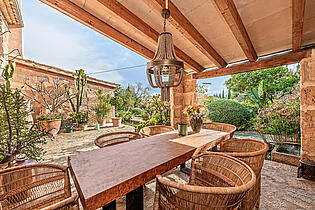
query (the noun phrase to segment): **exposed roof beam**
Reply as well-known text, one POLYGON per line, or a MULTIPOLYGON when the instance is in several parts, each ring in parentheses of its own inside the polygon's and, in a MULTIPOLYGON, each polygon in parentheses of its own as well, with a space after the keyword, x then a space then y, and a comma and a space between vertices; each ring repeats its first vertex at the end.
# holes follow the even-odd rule
POLYGON ((2 11, 2 15, 3 15, 8 24, 11 24, 13 20, 11 20, 11 17, 9 15, 8 10, 5 4, 5 2, 0 0, 0 10, 2 11))
POLYGON ((235 74, 239 73, 252 71, 256 70, 263 69, 285 65, 296 63, 300 62, 302 59, 308 56, 308 52, 309 51, 305 50, 304 51, 300 51, 298 52, 281 55, 263 59, 258 61, 245 63, 219 69, 206 71, 205 72, 197 73, 193 74, 193 78, 198 79, 202 79, 221 76, 235 74))
MULTIPOLYGON (((117 15, 132 25, 147 36, 157 42, 159 34, 159 33, 146 23, 129 10, 116 0, 98 0, 98 1, 117 15)), ((202 66, 181 50, 178 47, 174 46, 178 58, 182 60, 192 69, 200 72, 204 70, 202 66)))
POLYGON ((252 43, 243 23, 241 18, 233 1, 234 0, 212 0, 212 2, 216 7, 221 14, 223 18, 228 25, 234 36, 238 42, 243 51, 247 58, 251 61, 255 61, 258 57, 252 43))
MULTIPOLYGON (((206 56, 217 66, 221 68, 225 66, 227 64, 224 60, 208 42, 198 31, 192 24, 180 11, 170 0, 169 5, 169 9, 171 13, 171 15, 169 19, 168 20, 191 42, 206 56)), ((165 0, 145 0, 151 4, 155 2, 158 7, 153 6, 156 8, 160 11, 165 7, 165 0)))
POLYGON ((301 49, 303 30, 304 15, 305 7, 305 0, 292 0, 292 50, 295 52, 300 50, 301 49))
POLYGON ((117 42, 131 50, 151 60, 154 56, 154 52, 145 47, 119 31, 109 25, 91 14, 86 11, 75 4, 68 0, 39 0, 72 18, 100 33, 117 42))

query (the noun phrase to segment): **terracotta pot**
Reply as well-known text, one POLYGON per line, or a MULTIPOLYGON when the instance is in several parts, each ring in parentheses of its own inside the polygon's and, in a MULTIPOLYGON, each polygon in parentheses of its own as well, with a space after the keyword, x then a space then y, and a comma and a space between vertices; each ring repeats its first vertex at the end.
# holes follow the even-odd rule
POLYGON ((112 120, 113 126, 116 127, 120 127, 121 125, 121 118, 117 117, 113 117, 112 120))
POLYGON ((55 120, 39 121, 41 128, 45 130, 47 133, 49 130, 49 133, 55 135, 59 132, 61 124, 61 119, 55 119, 55 120))
POLYGON ((198 133, 199 133, 202 127, 203 121, 203 117, 197 116, 191 116, 190 119, 190 124, 193 131, 193 132, 198 133))
POLYGON ((104 119, 99 119, 97 120, 99 125, 101 126, 99 127, 105 126, 106 120, 104 119))

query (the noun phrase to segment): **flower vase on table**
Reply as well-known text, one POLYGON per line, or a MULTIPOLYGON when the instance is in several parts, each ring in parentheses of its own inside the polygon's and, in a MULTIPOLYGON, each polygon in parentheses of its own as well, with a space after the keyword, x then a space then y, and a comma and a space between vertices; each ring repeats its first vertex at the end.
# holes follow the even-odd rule
POLYGON ((194 132, 195 133, 199 133, 202 127, 204 116, 202 115, 190 115, 189 118, 190 119, 190 123, 191 127, 194 132))
POLYGON ((195 105, 191 106, 187 106, 184 110, 184 113, 188 114, 190 121, 190 125, 194 133, 199 133, 202 127, 203 122, 205 114, 205 109, 203 105, 195 105))

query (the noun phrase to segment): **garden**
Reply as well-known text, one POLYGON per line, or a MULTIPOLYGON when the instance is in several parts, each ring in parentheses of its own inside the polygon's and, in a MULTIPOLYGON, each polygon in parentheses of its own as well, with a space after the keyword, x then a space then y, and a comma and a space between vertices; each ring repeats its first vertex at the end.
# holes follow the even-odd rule
MULTIPOLYGON (((0 151, 1 162, 11 162, 22 155, 37 161, 42 155, 43 151, 39 145, 44 143, 49 139, 53 139, 58 132, 70 132, 91 129, 99 129, 105 126, 106 119, 113 108, 116 116, 112 118, 113 126, 120 126, 120 122, 133 127, 137 133, 143 127, 155 125, 170 125, 170 104, 162 101, 160 94, 150 94, 150 89, 139 83, 125 88, 121 87, 115 90, 114 95, 107 94, 102 90, 98 90, 96 102, 90 111, 94 112, 97 120, 97 124, 91 124, 88 113, 81 110, 87 79, 83 69, 75 71, 73 85, 56 80, 51 87, 43 81, 35 85, 25 84, 31 91, 27 92, 23 89, 12 89, 9 82, 14 73, 14 64, 9 64, 3 72, 2 76, 5 81, 1 88, 0 100, 2 101, 0 109, 1 119, 1 126, 0 130, 2 147, 0 151), (34 121, 31 116, 30 99, 41 107, 41 114, 34 121), (58 112, 67 104, 72 110, 67 116, 58 112)), ((206 95, 203 86, 198 87, 198 102, 206 108, 204 121, 225 123, 235 125, 239 135, 251 136, 259 136, 272 147, 277 146, 279 150, 286 152, 292 152, 296 155, 300 155, 300 109, 299 84, 300 76, 299 69, 291 70, 285 67, 278 67, 232 75, 225 83, 228 91, 210 96, 206 95), (283 147, 283 142, 290 146, 283 147)))

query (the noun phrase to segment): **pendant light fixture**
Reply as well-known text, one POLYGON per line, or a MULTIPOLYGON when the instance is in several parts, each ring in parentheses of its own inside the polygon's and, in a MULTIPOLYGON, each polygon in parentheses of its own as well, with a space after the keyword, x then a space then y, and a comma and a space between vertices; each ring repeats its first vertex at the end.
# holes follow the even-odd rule
POLYGON ((166 32, 166 21, 170 16, 170 12, 168 8, 168 0, 166 0, 166 8, 162 10, 162 16, 164 19, 164 23, 163 32, 159 34, 157 50, 156 49, 154 59, 147 63, 147 74, 148 80, 150 84, 153 88, 161 88, 161 97, 162 101, 166 102, 170 102, 170 88, 173 87, 179 86, 182 80, 184 72, 184 63, 177 60, 175 52, 172 38, 172 34, 170 32, 166 32), (154 77, 154 79, 151 78, 154 77))

